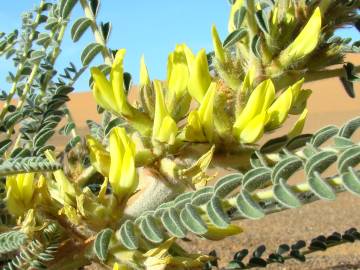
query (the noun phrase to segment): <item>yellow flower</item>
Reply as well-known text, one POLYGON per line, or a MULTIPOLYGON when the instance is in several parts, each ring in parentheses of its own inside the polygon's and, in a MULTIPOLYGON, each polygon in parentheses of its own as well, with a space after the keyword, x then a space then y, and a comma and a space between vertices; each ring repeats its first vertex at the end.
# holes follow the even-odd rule
POLYGON ((212 28, 212 35, 213 45, 215 53, 215 56, 219 63, 223 64, 224 62, 225 64, 225 52, 220 39, 215 25, 213 25, 212 28))
POLYGON ((123 61, 125 54, 125 49, 120 49, 117 53, 111 69, 110 78, 109 82, 106 77, 99 68, 95 67, 91 68, 91 73, 94 80, 94 85, 93 92, 96 102, 105 109, 117 115, 126 117, 133 125, 137 130, 144 134, 150 133, 151 125, 151 121, 145 114, 137 110, 128 103, 125 92, 123 72, 124 74, 123 61))
POLYGON ((275 88, 271 80, 269 79, 259 84, 251 94, 244 108, 241 113, 236 116, 236 120, 233 127, 233 131, 236 138, 242 142, 247 143, 252 143, 259 139, 262 134, 264 130, 264 127, 268 120, 268 115, 266 112, 272 103, 274 99, 275 95, 275 88))
POLYGON ((280 95, 270 107, 268 110, 269 116, 270 116, 270 120, 268 124, 267 123, 267 128, 272 129, 274 129, 278 127, 283 124, 287 117, 293 101, 293 94, 292 87, 290 87, 280 95))
POLYGON ((105 149, 101 143, 96 140, 96 139, 89 135, 87 135, 86 138, 88 148, 90 153, 89 154, 90 159, 91 163, 97 171, 101 173, 102 175, 107 177, 109 176, 110 164, 110 155, 105 149))
POLYGON ((318 6, 315 10, 308 22, 300 33, 292 43, 281 53, 280 58, 280 63, 285 67, 286 67, 300 60, 310 54, 317 47, 320 37, 321 32, 322 18, 320 9, 318 6))
POLYGON ((299 118, 296 122, 294 126, 290 132, 288 133, 288 137, 291 138, 295 137, 301 134, 303 130, 305 123, 308 111, 305 107, 299 118))
POLYGON ((176 123, 171 117, 169 113, 165 104, 163 93, 162 86, 160 81, 154 81, 154 86, 156 94, 156 98, 155 113, 152 138, 153 138, 153 141, 157 141, 165 143, 172 144, 175 142, 175 138, 178 130, 176 123))
POLYGON ((125 55, 126 49, 122 49, 117 52, 114 62, 112 66, 110 77, 110 81, 108 81, 104 74, 101 71, 101 70, 95 67, 91 68, 91 73, 95 83, 93 93, 98 104, 104 108, 117 114, 132 117, 132 112, 130 106, 126 100, 123 77, 123 60, 125 55))
POLYGON ((166 94, 166 103, 170 113, 175 119, 181 119, 188 111, 190 106, 191 98, 187 90, 187 87, 189 79, 189 65, 188 60, 191 64, 193 62, 194 56, 189 48, 184 44, 176 46, 175 51, 170 54, 168 60, 168 77, 167 86, 168 90, 166 94))
POLYGON ((188 118, 188 123, 185 129, 185 138, 190 141, 204 142, 205 141, 213 141, 214 123, 214 115, 213 111, 214 107, 214 101, 216 89, 216 83, 211 83, 211 84, 203 99, 199 108, 197 111, 192 111, 188 118))
MULTIPOLYGON (((73 185, 68 179, 64 173, 63 170, 60 169, 54 172, 53 173, 54 177, 56 181, 56 187, 50 189, 50 194, 52 191, 60 195, 56 198, 62 201, 60 202, 63 204, 75 205, 75 201, 76 195, 75 187, 73 185)), ((45 150, 45 155, 49 161, 54 162, 56 161, 55 156, 53 152, 49 150, 45 150)))
POLYGON ((113 193, 120 199, 128 197, 135 191, 138 185, 138 176, 136 171, 135 162, 135 145, 126 133, 125 128, 116 127, 111 130, 110 136, 109 143, 111 163, 110 161, 109 181, 113 190, 113 193))
POLYGON ((24 174, 19 174, 6 177, 6 186, 7 198, 6 196, 7 207, 10 213, 16 216, 20 216, 24 214, 28 209, 32 208, 33 204, 33 200, 35 187, 34 180, 34 173, 28 173, 24 174))
POLYGON ((194 99, 200 103, 205 95, 205 94, 209 87, 211 82, 211 77, 209 72, 209 68, 206 53, 207 52, 203 49, 200 50, 195 59, 192 66, 190 68, 190 76, 188 84, 188 89, 189 93, 194 99))

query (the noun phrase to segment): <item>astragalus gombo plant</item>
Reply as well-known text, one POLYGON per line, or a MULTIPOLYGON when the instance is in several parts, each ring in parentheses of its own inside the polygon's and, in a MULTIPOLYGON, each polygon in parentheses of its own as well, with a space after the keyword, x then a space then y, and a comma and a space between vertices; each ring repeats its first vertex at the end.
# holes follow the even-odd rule
MULTIPOLYGON (((140 77, 136 100, 127 98, 132 85, 131 75, 124 70, 126 49, 111 50, 107 45, 111 31, 111 22, 97 22, 100 0, 42 0, 34 10, 24 13, 21 28, 10 33, 1 33, 0 56, 12 59, 17 72, 8 75, 11 90, 1 92, 0 128, 1 132, 0 153, 1 200, 0 215, 0 258, 3 269, 38 269, 67 270, 78 269, 95 262, 104 269, 210 269, 217 265, 217 254, 189 254, 180 244, 191 234, 214 242, 243 232, 240 219, 260 219, 266 215, 298 207, 319 200, 335 200, 337 193, 346 191, 360 196, 360 145, 351 138, 360 125, 360 118, 352 119, 342 127, 328 126, 311 135, 302 133, 308 112, 307 101, 312 91, 304 88, 304 83, 334 77, 340 77, 348 96, 355 96, 353 83, 360 80, 356 74, 360 68, 344 61, 345 53, 359 53, 360 43, 336 36, 336 30, 346 26, 359 27, 359 0, 232 0, 228 26, 229 35, 222 42, 214 24, 211 29, 213 52, 193 51, 185 44, 178 44, 168 57, 167 76, 163 81, 150 78, 144 57, 140 61, 140 77), (102 118, 101 124, 88 119, 89 134, 84 137, 80 136, 66 103, 79 76, 86 76, 88 67, 91 75, 89 83, 102 118), (78 68, 72 63, 63 71, 55 70, 56 61, 60 56, 67 27, 71 27, 71 38, 76 43, 87 30, 93 33, 94 41, 85 47, 81 55, 82 67, 78 68), (61 150, 51 145, 51 139, 57 132, 68 138, 68 142, 61 150), (290 130, 282 129, 282 136, 272 138, 270 133, 282 127, 289 118, 297 120, 290 130), (85 13, 70 26, 71 10, 79 4, 85 13), (305 175, 301 183, 294 185, 289 182, 299 170, 305 175), (323 173, 335 163, 338 174, 330 177, 323 173), (91 66, 96 55, 103 55, 103 65, 91 66)), ((266 259, 263 255, 264 247, 260 246, 246 263, 247 250, 238 251, 228 269, 247 269, 293 259, 304 261, 307 254, 360 239, 360 234, 353 228, 342 234, 314 238, 308 247, 301 241, 292 246, 282 245, 266 259)))

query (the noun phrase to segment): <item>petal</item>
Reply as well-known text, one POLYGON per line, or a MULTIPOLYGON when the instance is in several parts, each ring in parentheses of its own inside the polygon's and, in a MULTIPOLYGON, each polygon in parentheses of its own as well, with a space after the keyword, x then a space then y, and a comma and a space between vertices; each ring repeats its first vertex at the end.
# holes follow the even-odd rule
POLYGON ((271 80, 269 79, 259 84, 251 94, 249 99, 246 104, 243 110, 236 118, 234 126, 234 133, 238 138, 240 134, 245 127, 256 115, 260 114, 266 110, 274 100, 275 92, 275 88, 271 80))
POLYGON ((178 130, 176 123, 170 116, 166 116, 163 120, 160 130, 156 138, 158 141, 170 144, 174 144, 176 135, 178 130))
POLYGON ((92 68, 91 69, 91 74, 95 84, 94 91, 94 96, 96 101, 100 106, 104 106, 104 108, 108 108, 115 109, 116 107, 111 84, 109 82, 106 77, 101 71, 101 70, 95 67, 94 67, 92 68))
POLYGON ((187 63, 187 59, 182 45, 178 45, 173 53, 172 59, 172 63, 171 68, 170 75, 168 83, 168 88, 170 92, 175 93, 176 98, 183 96, 186 90, 188 81, 189 79, 189 72, 187 63))
POLYGON ((212 38, 214 50, 215 52, 215 56, 217 60, 221 63, 225 63, 225 52, 222 43, 220 39, 215 25, 213 25, 212 28, 212 38))
POLYGON ((270 115, 270 120, 268 124, 267 123, 267 128, 272 129, 279 127, 284 122, 287 117, 292 104, 293 96, 293 91, 292 87, 289 87, 285 92, 280 95, 270 107, 268 110, 268 114, 270 115))
POLYGON ((206 138, 202 129, 202 126, 198 112, 199 111, 191 111, 189 115, 187 121, 188 122, 186 127, 185 128, 185 136, 186 140, 192 141, 195 142, 202 142, 206 141, 206 138))
POLYGON ((280 61, 283 66, 288 66, 301 59, 309 54, 316 48, 318 44, 321 31, 322 19, 320 8, 318 6, 315 10, 308 22, 300 33, 292 43, 281 53, 280 57, 280 61))
POLYGON ((115 110, 118 114, 122 114, 126 116, 132 116, 132 113, 128 104, 127 101, 125 93, 124 85, 123 68, 123 61, 125 54, 125 49, 120 49, 117 53, 111 70, 110 77, 112 88, 114 98, 116 105, 116 110, 115 110))
POLYGON ((110 166, 109 177, 109 181, 111 185, 114 189, 116 189, 121 177, 121 165, 123 161, 123 157, 125 152, 125 149, 122 142, 121 141, 119 131, 120 133, 120 128, 116 127, 117 128, 113 128, 110 134, 109 143, 111 161, 110 166))
POLYGON ((211 76, 210 76, 208 63, 206 53, 204 49, 202 49, 197 55, 195 61, 191 70, 188 86, 188 90, 190 95, 200 103, 210 85, 211 81, 211 76))
POLYGON ((301 134, 305 125, 305 123, 307 116, 308 111, 309 110, 305 109, 304 110, 297 121, 296 122, 294 126, 290 132, 288 133, 288 137, 291 138, 295 137, 301 134))
POLYGON ((25 205, 29 204, 32 199, 34 191, 34 178, 35 174, 33 173, 25 173, 24 176, 22 186, 23 202, 24 200, 25 205))
POLYGON ((154 81, 154 86, 156 95, 155 110, 154 120, 153 131, 153 138, 156 138, 157 135, 160 130, 162 123, 163 119, 169 114, 166 107, 164 100, 163 92, 161 82, 157 80, 154 81))
POLYGON ((146 66, 144 56, 141 57, 140 66, 140 80, 139 84, 141 86, 139 87, 144 86, 150 87, 151 83, 150 78, 148 72, 148 70, 146 66))
POLYGON ((122 172, 120 180, 115 190, 117 195, 127 197, 133 193, 136 189, 138 185, 138 179, 135 165, 135 161, 134 156, 131 149, 127 148, 124 155, 122 164, 121 169, 122 172))
POLYGON ((260 139, 263 134, 264 130, 264 127, 267 121, 268 117, 267 113, 263 112, 251 120, 246 126, 242 132, 241 131, 240 138, 241 142, 246 143, 254 143, 258 140, 260 139))
POLYGON ((214 116, 213 111, 214 107, 214 103, 216 88, 216 83, 211 83, 209 88, 206 93, 205 97, 203 99, 199 108, 199 115, 200 121, 207 138, 210 142, 213 138, 214 124, 214 116))

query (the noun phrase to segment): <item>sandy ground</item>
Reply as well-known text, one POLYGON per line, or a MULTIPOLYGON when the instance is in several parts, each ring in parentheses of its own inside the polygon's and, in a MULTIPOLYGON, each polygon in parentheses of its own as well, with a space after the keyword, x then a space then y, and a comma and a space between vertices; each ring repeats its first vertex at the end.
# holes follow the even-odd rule
MULTIPOLYGON (((222 259, 222 263, 229 261, 235 252, 243 248, 252 250, 261 244, 265 244, 270 252, 275 250, 277 246, 283 243, 291 244, 297 240, 308 240, 321 234, 330 234, 335 231, 341 232, 352 227, 357 227, 360 231, 360 198, 347 193, 340 195, 335 202, 318 202, 298 209, 270 215, 259 221, 242 221, 238 223, 244 228, 245 232, 239 235, 220 242, 211 242, 198 239, 186 245, 193 251, 199 251, 208 252, 215 248, 222 259)), ((311 133, 324 126, 331 124, 340 125, 353 117, 360 115, 360 86, 356 85, 357 98, 351 99, 346 95, 338 78, 308 84, 306 87, 312 89, 313 93, 308 103, 309 115, 304 132, 311 133)), ((284 265, 274 265, 268 268, 271 269, 360 269, 360 242, 356 244, 347 244, 322 253, 317 253, 310 257, 307 263, 288 262, 284 265)), ((99 120, 91 93, 71 94, 71 100, 69 107, 78 126, 78 133, 82 134, 89 133, 84 122, 88 119, 99 120)), ((63 137, 58 136, 52 141, 57 145, 64 145, 65 141, 63 137)), ((360 64, 360 56, 351 56, 351 61, 360 64)))

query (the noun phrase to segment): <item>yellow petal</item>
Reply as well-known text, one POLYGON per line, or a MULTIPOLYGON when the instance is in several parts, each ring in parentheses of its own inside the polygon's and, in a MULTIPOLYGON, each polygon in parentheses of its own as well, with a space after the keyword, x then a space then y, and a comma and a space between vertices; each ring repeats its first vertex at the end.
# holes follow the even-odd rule
POLYGON ((225 52, 220 39, 215 25, 213 25, 212 28, 212 37, 213 45, 215 53, 215 56, 220 63, 225 63, 225 52))
POLYGON ((159 132, 163 121, 165 117, 169 115, 165 103, 163 93, 161 82, 157 80, 154 81, 154 86, 156 95, 155 110, 154 120, 153 131, 153 138, 156 138, 159 132))
POLYGON ((148 72, 148 70, 145 63, 145 59, 144 56, 142 56, 140 62, 140 81, 139 83, 140 87, 145 86, 150 87, 151 83, 150 78, 148 72))
POLYGON ((258 115, 267 110, 271 103, 273 102, 275 94, 275 88, 271 80, 269 79, 259 84, 256 88, 251 94, 249 99, 245 106, 244 110, 237 116, 234 126, 234 132, 235 136, 239 137, 239 136, 242 131, 254 117, 258 115))
POLYGON ((183 96, 186 90, 189 77, 189 72, 188 68, 186 55, 183 48, 183 45, 177 45, 177 46, 171 58, 171 62, 172 61, 168 84, 168 88, 170 92, 175 93, 176 98, 183 96))
POLYGON ((12 191, 12 185, 11 187, 7 189, 7 193, 5 201, 6 201, 6 206, 9 212, 14 215, 16 216, 20 216, 24 214, 25 210, 26 210, 23 203, 22 204, 21 200, 16 199, 12 191))
POLYGON ((91 164, 95 167, 95 169, 103 175, 107 177, 109 176, 110 162, 110 155, 105 149, 101 143, 96 140, 96 139, 89 135, 87 135, 86 138, 87 144, 89 151, 89 155, 91 164))
POLYGON ((303 58, 312 52, 316 48, 319 41, 321 30, 321 26, 322 22, 320 9, 319 7, 315 9, 313 14, 306 25, 294 41, 281 53, 280 60, 281 64, 286 67, 303 58))
POLYGON ((113 95, 115 99, 116 108, 115 112, 127 116, 132 116, 132 113, 126 98, 124 85, 123 68, 123 60, 125 56, 126 50, 122 49, 117 52, 111 71, 110 76, 110 78, 112 87, 113 95))
POLYGON ((119 180, 120 182, 121 174, 121 167, 125 150, 120 138, 120 129, 118 128, 113 128, 110 134, 109 141, 110 155, 111 159, 109 175, 109 181, 112 187, 117 191, 117 187, 119 180))
POLYGON ((291 86, 292 90, 293 98, 292 106, 296 101, 297 99, 302 87, 304 82, 304 78, 300 80, 291 86))
POLYGON ((176 135, 178 129, 176 123, 170 116, 166 116, 163 120, 161 127, 158 134, 156 138, 158 141, 170 144, 174 144, 176 135))
POLYGON ((268 117, 267 113, 265 112, 262 113, 258 115, 249 122, 241 133, 240 138, 241 142, 246 143, 254 143, 258 140, 260 139, 263 134, 264 131, 264 127, 267 121, 268 117))
POLYGON ((216 89, 216 83, 211 83, 203 99, 199 108, 199 116, 201 124, 206 136, 209 141, 212 141, 213 137, 214 125, 214 116, 213 112, 214 106, 214 101, 216 89))
POLYGON ((244 81, 241 88, 241 92, 244 97, 246 97, 247 94, 252 88, 255 77, 255 71, 256 71, 254 66, 250 67, 244 79, 244 81))
POLYGON ((285 92, 280 95, 270 107, 268 110, 268 113, 270 117, 270 120, 268 124, 267 123, 267 128, 272 129, 276 128, 283 124, 283 123, 287 117, 292 104, 293 96, 293 91, 292 87, 289 87, 285 92))
POLYGON ((22 192, 22 194, 23 200, 26 205, 29 204, 32 199, 34 191, 35 186, 34 185, 34 178, 35 174, 33 173, 27 173, 23 175, 22 192))
POLYGON ((111 85, 105 76, 101 71, 101 70, 95 67, 91 68, 91 74, 95 84, 94 85, 93 93, 96 101, 99 105, 107 109, 112 109, 112 110, 116 109, 115 96, 114 98, 112 87, 111 85))
POLYGON ((138 178, 135 165, 135 159, 131 149, 127 148, 125 152, 123 159, 121 170, 122 172, 120 181, 116 188, 116 192, 115 193, 120 196, 126 196, 124 197, 131 195, 136 189, 138 185, 138 178))
POLYGON ((189 47, 185 44, 182 44, 183 48, 186 58, 189 70, 191 71, 192 66, 193 67, 195 60, 195 56, 189 47))
POLYGON ((302 113, 306 106, 308 98, 309 98, 312 93, 312 90, 308 89, 306 89, 300 91, 296 99, 293 103, 290 112, 292 114, 298 114, 302 113))
POLYGON ((242 228, 241 228, 238 226, 231 224, 226 228, 220 228, 215 226, 210 223, 208 224, 207 225, 208 229, 207 233, 203 235, 205 238, 211 240, 216 241, 221 240, 227 237, 239 234, 243 232, 242 228))
POLYGON ((295 137, 301 134, 303 130, 305 123, 308 111, 309 110, 305 109, 304 110, 297 121, 292 129, 288 134, 288 137, 291 138, 295 137))
POLYGON ((211 76, 210 76, 208 63, 206 53, 204 49, 202 49, 197 55, 194 63, 191 69, 191 71, 188 86, 188 90, 190 95, 200 103, 210 85, 211 81, 211 76))
POLYGON ((185 129, 185 136, 186 140, 194 142, 205 142, 206 138, 203 131, 202 126, 198 112, 199 111, 191 111, 189 115, 187 121, 187 125, 185 129))

